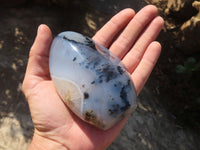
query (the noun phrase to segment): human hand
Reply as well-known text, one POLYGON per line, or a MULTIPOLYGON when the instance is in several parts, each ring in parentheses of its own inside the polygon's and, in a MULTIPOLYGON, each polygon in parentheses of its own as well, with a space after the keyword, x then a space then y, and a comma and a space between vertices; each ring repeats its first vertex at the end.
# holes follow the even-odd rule
MULTIPOLYGON (((52 35, 50 29, 45 25, 41 25, 38 29, 37 37, 30 51, 29 59, 23 85, 23 91, 27 99, 30 108, 31 114, 35 129, 34 132, 34 136, 29 149, 57 149, 61 150, 68 149, 84 149, 91 150, 104 149, 109 146, 119 133, 123 127, 128 118, 128 117, 125 118, 110 129, 105 131, 96 128, 86 123, 80 119, 69 110, 60 98, 57 93, 49 74, 49 52, 52 39, 52 35)), ((126 9, 120 12, 115 16, 97 32, 93 39, 106 47, 122 60, 122 61, 129 71, 135 86, 137 94, 140 92, 151 72, 158 58, 161 51, 161 47, 159 43, 154 41, 163 26, 163 20, 161 17, 157 17, 157 9, 153 6, 147 6, 135 15, 134 11, 131 9, 126 9)))

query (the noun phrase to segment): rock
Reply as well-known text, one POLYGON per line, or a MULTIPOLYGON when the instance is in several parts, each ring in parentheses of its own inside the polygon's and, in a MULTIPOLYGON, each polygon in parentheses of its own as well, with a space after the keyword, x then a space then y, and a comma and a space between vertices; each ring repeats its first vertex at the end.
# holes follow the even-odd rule
POLYGON ((0 145, 0 149, 3 150, 12 150, 10 149, 17 150, 23 150, 28 149, 29 144, 31 140, 26 138, 26 136, 24 136, 24 134, 29 136, 32 135, 32 131, 33 125, 29 116, 28 115, 24 115, 20 114, 24 117, 20 118, 22 119, 24 123, 23 125, 28 129, 25 132, 24 128, 23 130, 19 120, 16 119, 13 113, 11 113, 7 116, 0 120, 1 121, 0 128, 0 138, 1 136, 0 145))
POLYGON ((165 15, 170 16, 168 17, 177 18, 175 19, 179 21, 183 20, 186 20, 190 18, 195 12, 195 9, 191 6, 193 5, 191 5, 194 0, 168 0, 167 3, 167 8, 165 10, 165 15))
POLYGON ((70 109, 78 116, 83 120, 99 128, 104 130, 108 129, 128 115, 133 111, 136 106, 136 92, 130 75, 125 67, 121 62, 120 59, 113 54, 106 48, 87 37, 75 32, 67 31, 59 34, 53 41, 50 52, 49 64, 50 68, 50 74, 52 79, 59 94, 70 109))
POLYGON ((190 55, 195 53, 199 51, 200 43, 199 34, 200 36, 200 30, 199 19, 200 21, 199 12, 199 1, 189 0, 164 0, 166 1, 158 0, 146 0, 154 4, 159 8, 160 14, 164 17, 165 21, 165 26, 164 28, 165 32, 169 32, 170 34, 166 33, 170 36, 169 39, 173 39, 170 45, 175 48, 187 55, 190 55))
POLYGON ((200 2, 198 1, 194 1, 192 4, 192 6, 198 10, 198 13, 194 16, 193 16, 183 24, 182 25, 180 28, 180 32, 181 31, 178 36, 182 38, 181 39, 179 43, 178 42, 178 47, 186 54, 190 55, 195 53, 199 51, 200 43, 200 37, 199 39, 200 31, 200 2))

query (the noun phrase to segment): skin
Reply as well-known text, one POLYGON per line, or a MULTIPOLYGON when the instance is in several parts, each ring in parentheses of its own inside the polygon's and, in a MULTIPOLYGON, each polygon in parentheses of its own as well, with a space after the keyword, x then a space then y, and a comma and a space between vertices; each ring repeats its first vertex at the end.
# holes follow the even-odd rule
MULTIPOLYGON (((34 136, 28 150, 36 149, 41 150, 49 150, 54 149, 65 150, 67 149, 80 150, 98 150, 107 148, 115 139, 127 121, 128 117, 125 118, 110 129, 105 131, 96 128, 84 122, 74 115, 66 106, 60 98, 57 93, 49 74, 49 52, 51 43, 53 38, 50 29, 45 25, 40 25, 38 29, 37 35, 33 45, 31 48, 26 72, 23 84, 23 91, 27 99, 30 108, 31 114, 35 129, 34 130, 34 136)), ((124 9, 112 18, 96 33, 93 39, 106 47, 117 56, 120 58, 129 71, 135 86, 138 95, 148 78, 161 52, 161 46, 158 42, 154 41, 163 26, 163 19, 157 15, 157 8, 151 5, 147 5, 136 14, 132 9, 124 9)))

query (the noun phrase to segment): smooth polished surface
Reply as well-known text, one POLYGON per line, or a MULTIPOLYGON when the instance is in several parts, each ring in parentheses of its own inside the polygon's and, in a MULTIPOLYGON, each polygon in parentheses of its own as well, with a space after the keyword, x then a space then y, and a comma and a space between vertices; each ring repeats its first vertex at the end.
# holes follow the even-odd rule
POLYGON ((136 94, 133 82, 132 81, 128 72, 119 59, 110 52, 106 48, 95 42, 91 39, 78 33, 67 31, 59 34, 54 40, 51 47, 50 54, 50 74, 52 79, 59 94, 63 100, 72 111, 83 120, 97 127, 105 130, 111 127, 120 120, 133 111, 136 106, 136 94))

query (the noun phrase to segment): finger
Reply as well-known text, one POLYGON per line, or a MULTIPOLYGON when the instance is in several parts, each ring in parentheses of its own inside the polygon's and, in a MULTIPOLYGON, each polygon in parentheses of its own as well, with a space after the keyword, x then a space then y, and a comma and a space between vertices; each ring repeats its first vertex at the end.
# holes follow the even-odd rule
POLYGON ((49 55, 50 43, 51 45, 52 39, 52 35, 51 31, 47 25, 41 24, 38 28, 37 35, 33 45, 31 48, 30 53, 30 57, 38 55, 39 56, 44 57, 48 57, 49 55))
POLYGON ((146 82, 154 67, 160 55, 161 50, 161 46, 160 43, 156 42, 152 42, 147 49, 141 61, 138 66, 132 74, 133 75, 131 75, 136 89, 137 95, 139 94, 142 88, 146 82))
POLYGON ((106 47, 110 47, 109 46, 116 35, 128 24, 130 20, 134 17, 135 13, 132 9, 128 8, 123 10, 113 17, 97 32, 93 38, 95 41, 102 45, 106 47))
POLYGON ((44 25, 40 25, 38 29, 38 32, 35 40, 33 46, 32 46, 30 51, 28 64, 27 67, 26 75, 29 76, 37 76, 37 78, 48 78, 49 72, 49 64, 48 66, 49 58, 49 53, 50 47, 52 40, 52 34, 48 26, 44 25))
POLYGON ((124 56, 130 49, 133 45, 140 34, 145 27, 150 23, 153 18, 157 16, 157 9, 156 7, 152 5, 148 5, 139 11, 135 16, 129 23, 122 33, 119 36, 113 44, 111 45, 110 50, 112 52, 121 59, 121 58, 125 57, 124 56))
POLYGON ((151 23, 150 23, 146 29, 141 35, 135 44, 132 48, 126 55, 123 60, 124 65, 126 66, 130 73, 132 73, 134 71, 141 59, 144 54, 145 51, 151 42, 155 40, 163 26, 164 21, 163 20, 162 18, 158 16, 159 17, 154 18, 151 23))

